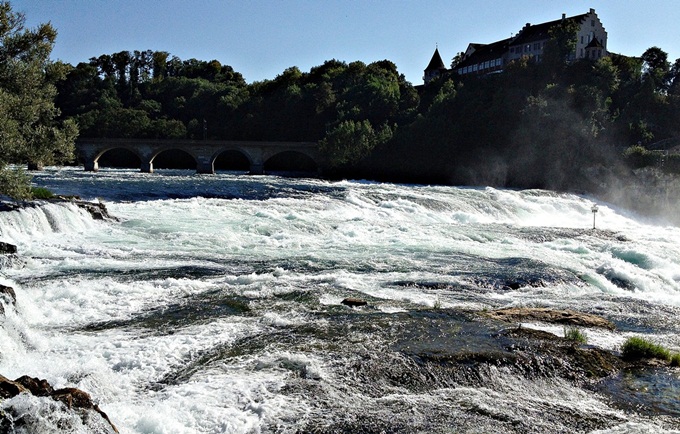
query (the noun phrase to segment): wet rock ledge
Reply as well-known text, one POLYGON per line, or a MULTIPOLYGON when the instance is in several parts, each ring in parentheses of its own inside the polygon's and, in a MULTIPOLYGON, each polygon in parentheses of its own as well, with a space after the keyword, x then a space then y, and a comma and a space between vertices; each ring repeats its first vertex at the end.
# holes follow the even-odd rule
MULTIPOLYGON (((37 397, 50 398, 62 404, 62 410, 77 414, 85 425, 95 433, 119 433, 117 429, 108 417, 93 401, 89 394, 77 388, 69 388, 55 389, 45 380, 27 376, 23 376, 12 381, 0 374, 0 401, 14 398, 21 394, 29 394, 37 397)), ((36 416, 22 410, 18 411, 11 405, 0 411, 0 432, 12 432, 25 430, 29 433, 36 422, 36 416)), ((62 423, 69 424, 64 419, 62 423)), ((64 426, 66 432, 68 427, 64 426)))
POLYGON ((562 310, 546 308, 506 308, 487 312, 486 315, 490 318, 507 322, 532 321, 559 324, 582 327, 596 327, 614 330, 614 324, 603 318, 595 315, 569 310, 562 310))
POLYGON ((56 196, 55 198, 51 199, 37 201, 15 202, 0 202, 0 212, 12 211, 27 208, 39 207, 46 203, 72 203, 88 212, 94 220, 108 220, 117 221, 118 219, 110 214, 104 203, 100 201, 97 203, 85 201, 76 196, 56 196))

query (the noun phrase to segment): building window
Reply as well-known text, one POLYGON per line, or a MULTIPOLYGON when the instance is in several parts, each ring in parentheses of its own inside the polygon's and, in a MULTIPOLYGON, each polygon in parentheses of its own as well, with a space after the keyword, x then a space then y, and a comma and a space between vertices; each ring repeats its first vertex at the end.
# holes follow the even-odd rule
POLYGON ((580 56, 578 57, 583 58, 584 56, 584 50, 582 47, 580 50, 580 56))
POLYGON ((593 18, 591 21, 591 26, 594 27, 595 27, 595 21, 593 18))
POLYGON ((581 35, 580 40, 581 44, 585 43, 584 42, 584 37, 585 36, 581 35))
POLYGON ((598 50, 598 57, 602 57, 602 50, 598 50))
POLYGON ((472 66, 473 71, 477 71, 478 69, 478 64, 476 64, 472 66))

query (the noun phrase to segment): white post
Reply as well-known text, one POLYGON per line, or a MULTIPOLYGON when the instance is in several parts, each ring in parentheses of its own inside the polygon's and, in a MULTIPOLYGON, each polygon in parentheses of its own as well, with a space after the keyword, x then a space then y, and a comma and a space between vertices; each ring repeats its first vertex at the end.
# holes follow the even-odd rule
POLYGON ((596 213, 598 212, 598 208, 596 204, 594 204, 591 209, 591 210, 593 214, 593 229, 597 228, 596 227, 595 223, 596 219, 596 213))

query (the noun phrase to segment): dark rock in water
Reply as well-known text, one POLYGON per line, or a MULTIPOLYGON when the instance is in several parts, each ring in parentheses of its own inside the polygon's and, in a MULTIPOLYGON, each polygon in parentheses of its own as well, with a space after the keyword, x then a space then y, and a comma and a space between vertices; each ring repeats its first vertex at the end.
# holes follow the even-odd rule
POLYGON ((0 271, 4 268, 23 268, 26 264, 25 260, 16 254, 8 254, 6 255, 0 254, 0 271))
MULTIPOLYGON (((16 294, 13 288, 8 286, 0 285, 0 298, 6 303, 4 304, 15 306, 16 304, 16 294)), ((4 315, 5 311, 3 304, 0 304, 0 315, 4 315)))
MULTIPOLYGON (((109 428, 105 432, 119 432, 104 412, 92 400, 89 394, 77 388, 64 388, 56 390, 45 380, 27 376, 23 376, 13 381, 8 379, 0 374, 0 398, 10 399, 22 393, 29 393, 35 396, 42 397, 50 397, 55 400, 64 403, 67 409, 77 412, 85 424, 89 421, 93 412, 99 414, 109 428)), ((4 412, 0 413, 0 430, 11 427, 15 429, 20 427, 30 429, 30 426, 22 426, 22 424, 29 424, 31 420, 23 417, 20 413, 17 418, 12 418, 13 409, 10 405, 4 412)))
POLYGON ((61 200, 70 201, 74 200, 75 201, 80 201, 81 199, 81 197, 76 195, 57 195, 56 198, 61 200))
POLYGON ((10 380, 4 376, 0 375, 0 398, 11 398, 21 393, 28 391, 23 385, 15 381, 10 380))
POLYGON ((617 275, 613 269, 605 267, 601 267, 597 269, 597 272, 607 278, 611 283, 620 288, 625 290, 634 291, 636 288, 635 284, 628 280, 617 275))
POLYGON ((522 285, 518 282, 507 282, 505 286, 509 288, 509 289, 516 290, 520 288, 521 286, 522 285))
POLYGON ((15 381, 25 387, 29 392, 35 396, 41 397, 45 396, 49 396, 55 391, 52 387, 45 379, 41 379, 25 375, 15 380, 15 381))
POLYGON ((544 308, 507 308, 484 313, 489 317, 509 322, 526 321, 533 321, 587 327, 599 327, 611 330, 615 328, 614 324, 607 320, 596 315, 578 312, 570 310, 560 310, 544 308))
POLYGON ((13 202, 9 202, 3 201, 1 202, 0 203, 0 212, 4 212, 11 211, 18 209, 20 209, 22 206, 17 203, 13 202))
POLYGON ((346 298, 341 301, 341 304, 352 307, 365 306, 368 304, 365 300, 363 300, 355 298, 346 298))
POLYGON ((16 254, 17 252, 17 246, 4 242, 0 242, 0 254, 16 254))
POLYGON ((77 388, 64 388, 56 390, 51 394, 52 398, 65 404, 70 409, 81 409, 94 411, 99 414, 102 418, 108 422, 116 433, 119 432, 115 426, 110 420, 107 414, 100 409, 92 400, 89 394, 77 388))
POLYGON ((595 379, 604 378, 620 370, 625 364, 621 359, 612 353, 603 349, 595 347, 583 347, 575 345, 549 332, 527 328, 514 328, 501 332, 502 336, 512 339, 512 345, 507 349, 513 352, 523 362, 515 365, 524 368, 529 366, 534 373, 545 373, 549 372, 570 380, 595 379))
POLYGON ((611 277, 610 279, 609 277, 610 282, 617 286, 618 287, 625 290, 633 291, 637 288, 636 287, 633 283, 627 280, 615 277, 611 277))
POLYGON ((71 201, 79 207, 86 210, 90 214, 94 220, 117 220, 110 215, 104 203, 101 202, 95 203, 77 200, 71 201))
POLYGON ((15 305, 16 303, 16 294, 13 288, 8 286, 0 285, 0 297, 4 299, 8 305, 9 304, 15 305))

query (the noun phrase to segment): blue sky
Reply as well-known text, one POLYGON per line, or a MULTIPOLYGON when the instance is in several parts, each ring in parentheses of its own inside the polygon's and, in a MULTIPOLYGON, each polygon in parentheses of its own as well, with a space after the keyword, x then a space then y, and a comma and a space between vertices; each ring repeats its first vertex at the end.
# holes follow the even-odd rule
POLYGON ((359 60, 367 63, 389 58, 412 84, 421 84, 423 72, 437 44, 447 65, 457 52, 464 51, 469 42, 489 43, 517 33, 527 23, 538 23, 559 19, 562 13, 577 15, 594 8, 608 33, 608 49, 613 52, 638 56, 651 46, 658 46, 668 53, 671 62, 680 56, 680 0, 593 0, 589 1, 523 0, 480 0, 464 2, 451 0, 409 1, 364 0, 69 0, 10 0, 14 10, 24 12, 29 26, 50 21, 57 29, 59 34, 52 57, 75 65, 92 57, 124 50, 164 50, 183 59, 217 60, 231 66, 250 82, 273 78, 288 67, 297 66, 304 72, 332 58, 349 62, 359 60))

